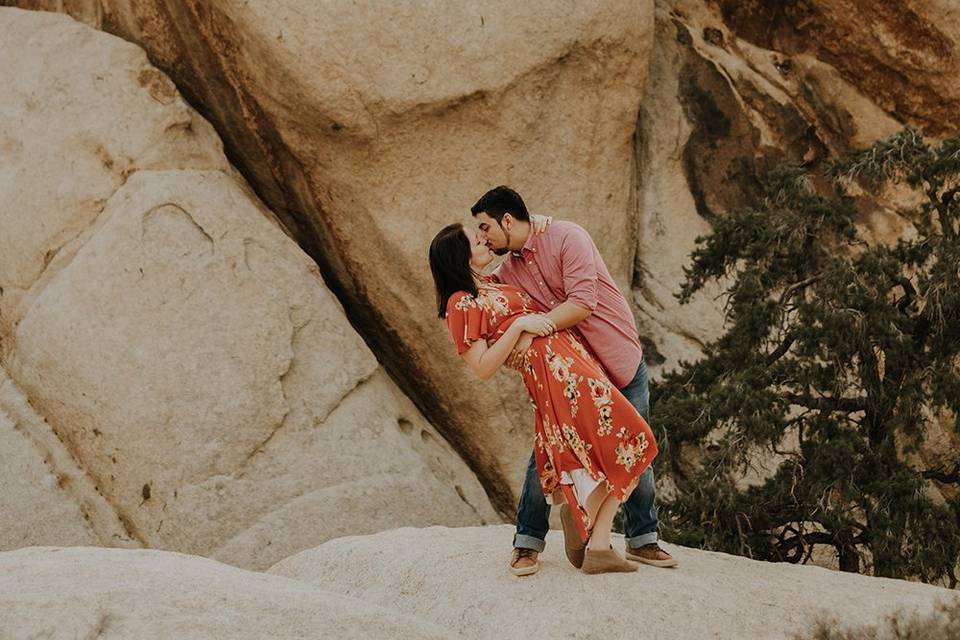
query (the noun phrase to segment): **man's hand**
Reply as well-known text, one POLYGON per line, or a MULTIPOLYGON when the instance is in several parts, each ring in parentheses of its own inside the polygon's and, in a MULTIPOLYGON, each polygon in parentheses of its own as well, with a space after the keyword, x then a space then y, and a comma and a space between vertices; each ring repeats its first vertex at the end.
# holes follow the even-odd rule
POLYGON ((532 229, 535 234, 543 233, 547 227, 553 220, 552 216, 545 216, 537 214, 530 215, 530 221, 532 229))

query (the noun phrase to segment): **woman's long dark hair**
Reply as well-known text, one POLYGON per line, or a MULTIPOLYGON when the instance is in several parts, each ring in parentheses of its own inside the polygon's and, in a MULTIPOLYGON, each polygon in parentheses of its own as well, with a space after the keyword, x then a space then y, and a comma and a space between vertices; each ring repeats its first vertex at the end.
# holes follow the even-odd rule
POLYGON ((434 280, 439 318, 445 318, 447 302, 451 295, 459 291, 465 291, 475 296, 478 292, 472 271, 469 263, 471 255, 470 241, 465 234, 461 223, 454 223, 445 227, 435 236, 430 245, 429 256, 430 265, 434 280))

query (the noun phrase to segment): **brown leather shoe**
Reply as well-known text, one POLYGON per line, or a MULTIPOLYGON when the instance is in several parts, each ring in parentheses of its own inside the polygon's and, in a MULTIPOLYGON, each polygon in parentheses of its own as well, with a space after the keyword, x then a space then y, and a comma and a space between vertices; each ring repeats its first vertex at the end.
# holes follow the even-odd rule
POLYGON ((627 561, 611 548, 606 550, 586 550, 582 570, 585 574, 593 574, 617 572, 634 572, 638 570, 638 565, 627 561))
POLYGON ((626 547, 626 558, 630 560, 647 564, 658 567, 674 567, 679 564, 678 560, 674 558, 667 552, 659 547, 657 543, 650 543, 637 548, 626 547))
POLYGON ((511 572, 516 576, 525 576, 535 574, 539 569, 540 564, 538 558, 538 552, 532 549, 518 548, 514 548, 510 565, 511 572))
POLYGON ((584 556, 586 545, 581 539, 575 523, 574 516, 568 504, 565 503, 560 506, 560 518, 563 529, 565 550, 566 556, 570 563, 577 568, 581 568, 584 562, 584 556))

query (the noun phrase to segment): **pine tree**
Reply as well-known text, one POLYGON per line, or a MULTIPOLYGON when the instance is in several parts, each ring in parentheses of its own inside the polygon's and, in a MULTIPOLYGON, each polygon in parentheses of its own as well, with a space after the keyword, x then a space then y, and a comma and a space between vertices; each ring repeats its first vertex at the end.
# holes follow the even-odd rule
POLYGON ((960 138, 929 144, 916 130, 910 129, 832 164, 818 176, 797 165, 785 165, 768 174, 762 199, 753 207, 718 218, 710 236, 699 239, 678 298, 685 303, 710 280, 726 286, 726 334, 706 348, 704 357, 671 373, 654 389, 653 418, 677 492, 660 510, 668 530, 677 542, 769 560, 807 562, 816 546, 835 548, 841 569, 957 585, 955 569, 960 558, 960 452, 946 448, 935 457, 918 455, 924 439, 935 426, 957 437, 960 408, 960 138), (855 186, 865 190, 908 189, 917 195, 917 210, 901 212, 916 230, 892 245, 864 242, 855 223, 871 213, 850 194, 855 186), (774 461, 775 469, 748 487, 742 480, 760 457, 774 461))

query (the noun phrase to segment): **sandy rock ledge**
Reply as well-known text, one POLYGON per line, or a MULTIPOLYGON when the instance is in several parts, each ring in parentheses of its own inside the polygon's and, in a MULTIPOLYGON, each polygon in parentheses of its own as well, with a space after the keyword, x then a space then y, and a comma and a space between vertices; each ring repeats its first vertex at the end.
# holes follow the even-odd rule
MULTIPOLYGON (((786 638, 809 629, 820 616, 832 616, 850 625, 875 623, 899 609, 927 612, 937 600, 956 597, 950 590, 910 582, 841 573, 817 567, 755 561, 736 556, 665 545, 682 563, 676 570, 642 566, 637 573, 587 576, 569 566, 563 554, 561 532, 549 533, 541 571, 531 578, 517 579, 506 570, 514 527, 505 525, 467 528, 397 529, 369 536, 339 538, 275 564, 267 573, 289 577, 372 604, 395 608, 440 626, 462 638, 657 638, 661 640, 786 638)), ((622 550, 620 539, 613 544, 622 550)))

